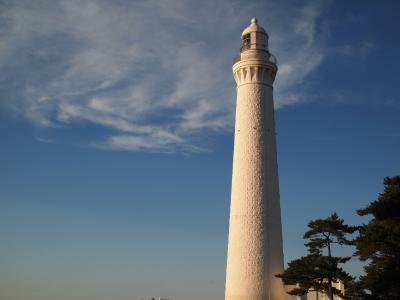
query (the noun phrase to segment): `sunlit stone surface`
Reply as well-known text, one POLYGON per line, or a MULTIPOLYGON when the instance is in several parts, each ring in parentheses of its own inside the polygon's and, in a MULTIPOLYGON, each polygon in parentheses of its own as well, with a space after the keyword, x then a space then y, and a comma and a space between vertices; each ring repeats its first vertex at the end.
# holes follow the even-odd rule
POLYGON ((279 191, 274 116, 273 93, 273 84, 277 70, 275 58, 268 51, 268 36, 265 30, 259 26, 256 19, 252 19, 250 26, 245 29, 242 34, 242 46, 240 56, 234 61, 233 73, 237 86, 237 94, 234 151, 231 199, 227 266, 225 296, 225 300, 277 300, 288 299, 281 280, 273 275, 283 273, 283 260, 282 237, 279 191))

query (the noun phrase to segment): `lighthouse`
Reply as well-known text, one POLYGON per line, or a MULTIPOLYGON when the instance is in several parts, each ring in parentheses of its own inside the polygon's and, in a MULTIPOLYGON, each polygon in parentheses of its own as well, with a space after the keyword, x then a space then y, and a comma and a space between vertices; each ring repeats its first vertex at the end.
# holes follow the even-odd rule
POLYGON ((243 32, 241 38, 242 43, 239 56, 235 60, 232 68, 237 90, 232 181, 227 262, 225 294, 225 300, 282 300, 287 298, 281 279, 274 277, 284 271, 283 258, 282 233, 277 158, 276 137, 274 119, 273 84, 277 71, 276 58, 269 52, 268 43, 268 34, 258 23, 257 19, 253 18, 250 25, 243 32))

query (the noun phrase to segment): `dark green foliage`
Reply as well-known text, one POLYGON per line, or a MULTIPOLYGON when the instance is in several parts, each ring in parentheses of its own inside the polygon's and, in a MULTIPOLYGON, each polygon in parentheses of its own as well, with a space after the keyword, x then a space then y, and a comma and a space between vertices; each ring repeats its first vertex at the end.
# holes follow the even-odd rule
POLYGON ((345 295, 344 299, 349 300, 365 300, 370 299, 372 300, 366 292, 362 285, 361 285, 360 281, 352 280, 347 281, 347 282, 345 286, 345 295))
POLYGON ((288 293, 292 295, 296 295, 300 296, 306 294, 311 291, 317 291, 325 293, 332 299, 334 295, 344 297, 341 292, 331 285, 339 280, 345 283, 352 281, 352 277, 339 267, 339 263, 344 263, 350 259, 350 257, 334 257, 332 254, 332 244, 347 245, 352 243, 347 239, 347 235, 354 232, 356 228, 345 225, 343 220, 338 217, 335 213, 325 219, 319 219, 312 221, 308 224, 309 230, 304 234, 304 238, 310 240, 304 245, 308 247, 309 254, 308 255, 292 261, 288 264, 288 268, 281 274, 276 276, 282 279, 284 285, 292 285, 296 286, 288 293), (326 255, 323 254, 325 248, 326 250, 326 255))
POLYGON ((365 275, 360 278, 360 285, 369 292, 364 299, 400 299, 400 176, 390 177, 384 178, 384 192, 379 195, 378 199, 365 208, 357 211, 360 216, 371 215, 372 218, 370 222, 360 227, 359 232, 359 237, 354 241, 357 248, 356 254, 361 260, 369 262, 365 268, 365 275))
POLYGON ((288 267, 283 274, 278 275, 276 276, 282 278, 285 285, 292 285, 297 286, 287 293, 293 295, 297 295, 299 296, 304 295, 311 291, 319 291, 327 294, 331 291, 333 295, 337 295, 343 297, 340 290, 330 286, 331 283, 340 280, 344 283, 353 279, 341 268, 337 265, 346 261, 341 258, 324 256, 320 254, 313 253, 292 261, 288 265, 288 267), (329 282, 329 278, 331 278, 331 282, 329 282))
POLYGON ((321 253, 322 249, 327 249, 328 256, 331 256, 331 244, 348 245, 352 243, 346 237, 347 234, 352 234, 356 229, 356 227, 352 227, 345 225, 343 219, 339 219, 336 213, 334 213, 326 219, 319 219, 309 222, 308 227, 311 229, 305 233, 303 238, 311 240, 305 244, 309 249, 310 253, 321 253))

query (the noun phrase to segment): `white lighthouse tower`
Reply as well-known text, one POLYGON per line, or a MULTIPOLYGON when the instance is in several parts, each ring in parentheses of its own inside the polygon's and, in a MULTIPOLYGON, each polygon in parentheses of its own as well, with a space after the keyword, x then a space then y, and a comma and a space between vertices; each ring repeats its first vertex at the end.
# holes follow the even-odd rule
POLYGON ((225 300, 282 300, 287 298, 281 279, 274 276, 283 272, 283 255, 278 176, 273 97, 273 84, 277 71, 276 61, 269 51, 268 46, 268 35, 264 29, 258 25, 257 19, 253 18, 250 25, 242 32, 242 45, 239 56, 233 64, 233 73, 237 86, 236 114, 230 216, 225 295, 225 300))

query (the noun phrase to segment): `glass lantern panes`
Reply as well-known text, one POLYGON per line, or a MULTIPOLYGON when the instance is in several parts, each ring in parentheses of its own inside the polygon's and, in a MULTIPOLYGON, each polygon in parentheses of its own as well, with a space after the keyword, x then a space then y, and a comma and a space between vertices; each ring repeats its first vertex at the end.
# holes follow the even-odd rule
POLYGON ((251 44, 251 41, 250 34, 247 34, 242 37, 242 50, 249 49, 251 44))

